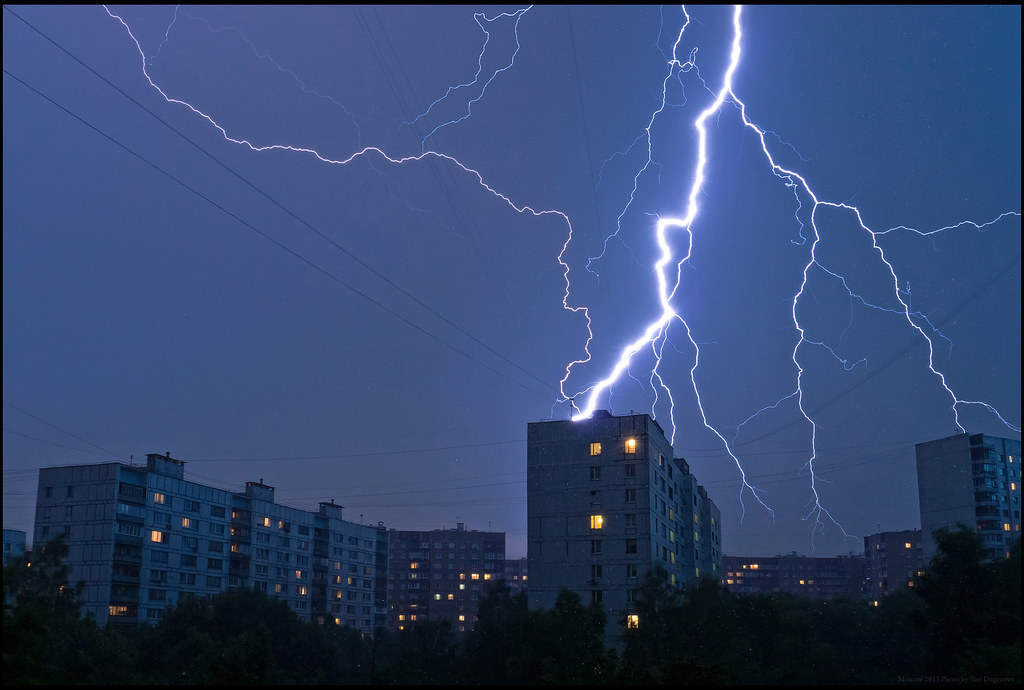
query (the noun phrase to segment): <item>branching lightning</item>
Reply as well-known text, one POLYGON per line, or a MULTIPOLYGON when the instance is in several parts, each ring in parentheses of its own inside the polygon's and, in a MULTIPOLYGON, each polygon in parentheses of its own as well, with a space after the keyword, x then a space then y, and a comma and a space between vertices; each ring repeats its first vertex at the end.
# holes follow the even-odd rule
MULTIPOLYGON (((739 499, 744 514, 747 493, 774 518, 763 492, 748 481, 746 469, 733 446, 741 428, 762 414, 794 401, 809 434, 809 449, 803 464, 809 478, 809 508, 804 518, 812 523, 812 537, 831 524, 850 537, 823 504, 816 471, 819 425, 807 408, 804 388, 805 352, 813 347, 827 352, 848 372, 867 360, 841 354, 838 347, 809 336, 798 312, 814 272, 838 282, 852 303, 901 318, 928 349, 928 370, 945 392, 955 424, 963 432, 959 413, 964 406, 982 406, 1009 429, 1021 431, 990 403, 963 398, 954 391, 935 359, 936 340, 943 340, 951 351, 952 343, 925 315, 911 306, 910 285, 901 279, 878 239, 893 232, 910 232, 926 237, 967 227, 979 231, 1019 212, 1009 211, 985 222, 966 221, 928 231, 899 226, 879 231, 867 227, 857 206, 820 199, 803 175, 778 163, 768 139, 793 148, 749 118, 746 106, 733 90, 733 78, 742 65, 742 7, 733 9, 731 46, 727 64, 720 76, 706 78, 698 72, 696 47, 682 59, 679 54, 691 17, 686 13, 667 60, 660 102, 649 118, 644 132, 633 140, 627 150, 613 155, 624 156, 637 145, 646 145, 647 158, 633 176, 633 186, 610 234, 605 238, 600 253, 586 260, 585 271, 597 275, 595 263, 604 257, 612 240, 623 242, 620 233, 624 217, 636 200, 642 176, 655 164, 652 129, 665 110, 678 107, 669 100, 669 84, 690 72, 713 99, 691 122, 696 146, 689 187, 680 192, 682 216, 656 216, 650 224, 651 238, 659 251, 653 270, 659 314, 625 341, 606 376, 581 386, 576 384, 577 372, 593 360, 590 348, 594 335, 589 308, 574 303, 568 251, 573 241, 573 226, 567 213, 557 210, 540 210, 513 200, 487 183, 483 174, 447 154, 427 148, 428 140, 443 128, 457 125, 473 115, 473 107, 501 74, 513 68, 520 49, 519 24, 532 6, 488 17, 479 12, 473 17, 485 36, 477 61, 477 70, 471 81, 452 86, 415 118, 401 124, 412 126, 430 117, 441 104, 462 92, 475 94, 465 102, 464 114, 437 124, 421 140, 418 155, 393 155, 376 146, 364 146, 339 159, 325 155, 312 148, 281 143, 259 144, 229 132, 208 113, 165 92, 148 73, 151 62, 126 21, 105 7, 108 14, 121 23, 138 50, 143 73, 149 84, 169 103, 186 108, 220 132, 225 140, 257 152, 280 151, 313 156, 325 164, 344 166, 359 158, 376 157, 392 165, 407 165, 433 158, 466 174, 489 193, 521 214, 560 216, 566 227, 566 239, 557 258, 564 280, 563 309, 584 319, 587 332, 580 356, 566 364, 559 386, 561 397, 554 405, 569 403, 572 420, 588 419, 604 403, 623 376, 640 381, 629 371, 641 355, 654 357, 647 381, 654 393, 652 416, 665 398, 671 442, 676 434, 676 398, 660 370, 667 346, 682 354, 692 352, 689 380, 703 426, 715 436, 736 467, 741 480, 739 499), (728 108, 736 109, 744 127, 755 134, 765 165, 792 196, 797 237, 789 241, 807 250, 799 287, 789 302, 794 339, 790 356, 794 383, 784 396, 767 404, 733 427, 709 419, 698 380, 701 361, 701 344, 678 306, 682 279, 693 252, 694 235, 710 231, 699 224, 707 168, 712 155, 708 125, 728 108), (870 243, 874 255, 891 278, 892 307, 876 303, 857 293, 842 274, 819 257, 818 250, 825 230, 818 216, 825 209, 850 216, 870 243), (515 48, 507 62, 485 73, 484 67, 493 25, 500 21, 511 22, 515 48), (681 351, 669 335, 688 341, 689 346, 681 351), (730 440, 721 429, 735 429, 730 440)), ((168 40, 178 15, 177 9, 156 54, 168 40)))

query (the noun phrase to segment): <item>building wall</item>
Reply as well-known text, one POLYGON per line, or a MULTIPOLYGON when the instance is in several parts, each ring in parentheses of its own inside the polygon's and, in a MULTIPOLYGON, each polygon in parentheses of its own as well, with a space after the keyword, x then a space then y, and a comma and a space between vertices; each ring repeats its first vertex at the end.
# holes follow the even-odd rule
POLYGON ((386 568, 386 532, 382 526, 360 526, 343 520, 340 506, 322 503, 318 513, 275 504, 273 487, 250 481, 243 492, 232 492, 184 480, 184 462, 166 456, 148 455, 146 467, 114 463, 48 468, 40 470, 34 538, 40 546, 63 534, 68 544, 69 581, 84 583, 83 612, 92 613, 101 625, 112 623, 129 625, 160 620, 166 610, 186 596, 211 596, 231 588, 256 588, 284 601, 300 618, 352 626, 368 634, 384 622, 386 589, 377 572, 386 568))
POLYGON ((674 458, 673 450, 658 423, 646 414, 615 417, 601 410, 588 420, 535 422, 528 425, 527 476, 528 562, 529 577, 528 598, 530 609, 551 609, 563 588, 578 593, 584 604, 599 603, 607 615, 609 637, 617 638, 628 616, 634 614, 636 591, 648 571, 658 565, 666 570, 672 583, 680 588, 696 580, 698 573, 715 571, 721 536, 717 509, 697 484, 684 460, 674 458), (702 552, 702 541, 710 545, 702 552))
POLYGON ((976 529, 981 537, 988 559, 1005 557, 1011 542, 1020 537, 1020 508, 1021 494, 1020 479, 1021 445, 1019 440, 965 433, 916 445, 916 451, 923 551, 926 565, 935 556, 937 549, 932 533, 941 528, 956 529, 959 524, 976 529))
POLYGON ((494 584, 505 579, 505 533, 466 530, 462 522, 454 529, 419 531, 391 530, 388 589, 389 595, 388 626, 393 630, 403 630, 425 621, 448 621, 456 634, 471 631, 476 621, 480 600, 494 584))
POLYGON ((825 599, 837 597, 861 598, 864 594, 865 572, 865 560, 863 556, 857 555, 830 557, 812 557, 791 554, 765 557, 724 556, 722 561, 723 575, 721 581, 730 591, 742 594, 767 594, 782 592, 818 599, 825 599))
POLYGON ((921 530, 905 530, 878 533, 864 537, 866 593, 875 600, 906 588, 916 586, 924 568, 924 562, 921 530))

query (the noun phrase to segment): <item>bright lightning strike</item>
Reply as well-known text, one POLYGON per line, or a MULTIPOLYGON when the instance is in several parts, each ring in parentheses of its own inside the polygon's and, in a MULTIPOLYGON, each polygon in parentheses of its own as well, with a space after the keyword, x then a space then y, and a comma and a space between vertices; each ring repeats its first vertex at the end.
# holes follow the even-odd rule
MULTIPOLYGON (((766 405, 736 427, 737 431, 759 414, 793 398, 810 431, 810 451, 804 465, 808 472, 811 505, 805 519, 813 519, 812 538, 829 522, 851 537, 823 505, 815 463, 818 458, 818 425, 806 409, 803 380, 805 372, 801 356, 808 347, 824 348, 849 371, 864 359, 850 363, 824 342, 809 339, 798 313, 812 271, 819 270, 841 282, 850 298, 870 308, 903 316, 908 326, 928 345, 928 370, 936 377, 949 398, 951 411, 957 428, 964 432, 959 415, 961 406, 974 405, 985 407, 1008 428, 1020 432, 1020 427, 1008 421, 995 407, 983 401, 966 400, 955 393, 935 361, 935 336, 947 340, 924 315, 911 309, 908 289, 900 290, 901 280, 877 240, 882 235, 899 230, 908 230, 925 236, 970 225, 980 230, 1007 216, 1021 216, 1011 211, 983 224, 968 220, 927 233, 900 227, 874 232, 864 222, 858 207, 819 199, 804 176, 777 163, 769 148, 765 131, 748 118, 746 107, 733 90, 733 76, 740 67, 742 30, 740 5, 733 10, 731 55, 712 104, 698 114, 692 124, 697 136, 697 151, 683 217, 658 219, 652 231, 661 255, 654 267, 661 314, 623 348, 608 375, 574 395, 567 394, 565 388, 574 368, 590 359, 571 362, 562 381, 563 393, 576 411, 572 419, 589 419, 640 352, 651 349, 656 362, 650 378, 657 405, 657 390, 665 390, 669 399, 670 442, 675 436, 674 402, 671 392, 658 372, 670 325, 680 324, 695 353, 689 379, 703 423, 720 441, 741 474, 740 502, 745 515, 744 494, 748 491, 774 518, 774 513, 762 499, 759 490, 749 483, 741 462, 720 429, 708 420, 697 379, 701 349, 684 317, 674 305, 684 265, 691 260, 693 240, 709 154, 707 122, 729 104, 738 109, 744 126, 756 133, 765 161, 772 173, 793 190, 800 229, 800 246, 806 242, 804 223, 799 220, 805 198, 810 202, 809 214, 810 248, 799 289, 791 299, 792 326, 797 336, 790 356, 795 370, 794 389, 781 399, 766 405), (853 215, 860 229, 870 237, 872 248, 892 278, 892 292, 900 307, 893 309, 870 303, 851 289, 843 276, 829 268, 818 258, 817 249, 822 236, 817 217, 821 208, 833 208, 853 215), (686 252, 674 252, 668 237, 682 233, 686 235, 686 252), (577 408, 575 400, 583 394, 586 401, 577 408)), ((655 121, 667 106, 667 87, 669 80, 683 72, 696 69, 694 49, 685 61, 676 55, 690 21, 684 7, 685 21, 673 47, 662 91, 662 101, 649 120, 645 134, 633 142, 647 139, 648 160, 634 177, 634 186, 628 203, 618 217, 616 231, 606 239, 600 258, 608 249, 608 240, 618 235, 622 217, 633 202, 640 176, 651 163, 651 130, 655 121)))
MULTIPOLYGON (((601 253, 586 260, 586 272, 596 275, 594 264, 604 256, 613 237, 618 240, 624 217, 636 200, 641 178, 655 163, 652 129, 667 111, 677 107, 668 97, 670 84, 682 84, 682 75, 691 73, 713 99, 690 123, 696 146, 687 188, 680 190, 682 216, 660 215, 650 225, 650 235, 659 253, 653 269, 659 313, 625 342, 605 377, 582 386, 575 385, 578 370, 594 360, 590 349, 594 336, 589 308, 574 303, 568 251, 574 239, 569 214, 558 210, 539 210, 513 200, 487 183, 481 173, 450 155, 427 149, 427 141, 443 128, 455 126, 473 116, 473 107, 502 74, 513 69, 520 50, 519 23, 533 6, 488 17, 480 12, 473 17, 485 36, 473 80, 451 87, 405 126, 412 127, 429 118, 459 94, 473 93, 464 103, 464 113, 436 124, 420 141, 420 154, 403 156, 390 154, 378 146, 366 146, 343 157, 330 157, 312 148, 281 143, 259 144, 231 133, 214 118, 190 103, 167 94, 148 73, 155 56, 148 58, 126 21, 105 7, 108 15, 120 22, 138 49, 142 72, 150 85, 169 103, 184 107, 216 128, 227 141, 257 152, 282 151, 313 156, 324 163, 343 166, 359 158, 375 156, 393 165, 408 165, 431 157, 464 172, 485 190, 517 212, 535 216, 556 215, 566 224, 566 239, 557 258, 564 280, 562 308, 586 320, 586 337, 580 357, 569 362, 559 383, 561 398, 554 404, 569 403, 574 420, 589 418, 625 376, 637 381, 630 370, 642 355, 654 357, 647 381, 654 392, 653 416, 663 394, 667 402, 671 443, 676 435, 676 396, 660 370, 667 346, 679 351, 670 335, 684 336, 693 352, 688 380, 704 427, 717 437, 742 478, 739 499, 744 515, 747 492, 773 517, 775 512, 764 500, 765 493, 748 481, 743 461, 722 429, 740 429, 761 414, 794 400, 809 433, 809 448, 803 464, 809 478, 809 508, 805 518, 812 522, 812 535, 822 532, 828 523, 850 536, 824 506, 819 490, 820 479, 817 470, 819 424, 807 407, 805 396, 806 353, 813 348, 827 352, 848 372, 866 361, 862 358, 844 357, 835 346, 809 335, 800 315, 812 274, 818 273, 840 284, 851 302, 901 318, 928 349, 928 370, 948 396, 950 412, 958 429, 965 431, 959 416, 964 406, 981 406, 1017 433, 1021 430, 991 404, 957 395, 934 358, 937 339, 951 349, 953 343, 922 313, 911 306, 909 284, 901 278, 878 240, 889 233, 908 232, 926 237, 967 227, 979 231, 1019 212, 1009 211, 983 223, 968 220, 927 232, 902 226, 872 231, 855 205, 820 199, 804 176, 778 162, 768 141, 777 137, 751 120, 743 103, 733 89, 733 79, 742 64, 743 12, 739 5, 732 12, 732 34, 727 63, 720 75, 705 77, 698 72, 698 49, 692 48, 683 60, 679 55, 691 19, 683 7, 684 20, 667 58, 660 102, 648 118, 645 130, 630 147, 646 143, 646 162, 635 172, 629 197, 616 219, 616 230, 605 239, 601 253), (807 250, 799 287, 789 300, 793 342, 789 358, 793 370, 792 388, 733 427, 712 420, 705 408, 699 377, 702 347, 679 305, 683 272, 692 262, 695 236, 709 231, 700 225, 708 164, 714 158, 708 126, 721 118, 726 109, 734 109, 759 142, 763 163, 791 194, 800 238, 790 242, 807 250), (819 246, 827 230, 819 219, 823 209, 851 216, 891 280, 891 294, 898 306, 884 306, 852 289, 845 276, 819 256, 819 246), (493 30, 501 22, 510 23, 514 48, 506 61, 496 67, 488 54, 493 30)), ((171 23, 159 48, 170 39, 171 23)))

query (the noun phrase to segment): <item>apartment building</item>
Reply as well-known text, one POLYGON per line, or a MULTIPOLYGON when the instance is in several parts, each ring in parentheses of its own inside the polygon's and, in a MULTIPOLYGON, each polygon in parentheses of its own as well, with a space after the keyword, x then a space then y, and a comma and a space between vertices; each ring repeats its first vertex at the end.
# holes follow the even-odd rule
POLYGON ((875 601, 887 595, 918 584, 925 565, 924 561, 921 530, 896 531, 882 532, 864 537, 865 575, 865 591, 875 601))
POLYGON ((476 621, 480 600, 492 585, 506 578, 505 532, 468 530, 460 521, 454 529, 429 530, 425 531, 390 530, 389 596, 388 625, 393 630, 404 630, 419 622, 448 620, 454 633, 471 632, 476 621))
POLYGON ((865 557, 859 554, 831 557, 813 557, 793 554, 764 557, 725 556, 722 560, 723 573, 720 581, 730 592, 753 595, 783 592, 818 599, 841 597, 860 599, 865 595, 865 557))
POLYGON ((349 626, 368 634, 386 623, 387 532, 382 524, 367 526, 343 520, 342 506, 324 501, 316 513, 274 503, 274 487, 259 482, 246 482, 244 491, 233 492, 184 479, 184 462, 167 454, 148 454, 145 465, 106 463, 40 469, 33 542, 41 546, 62 535, 68 547, 69 581, 84 583, 83 610, 92 613, 100 624, 134 625, 161 620, 165 611, 186 596, 213 596, 230 588, 255 588, 282 600, 303 619, 349 626))
POLYGON ((585 604, 597 603, 606 611, 608 643, 616 644, 624 626, 642 625, 635 610, 637 591, 647 572, 659 565, 668 573, 672 585, 682 588, 704 576, 718 577, 721 561, 720 512, 690 472, 686 461, 677 457, 659 424, 647 414, 615 415, 599 410, 590 419, 530 422, 527 437, 528 598, 530 609, 552 609, 562 588, 578 593, 585 604))
POLYGON ((988 560, 1008 557, 1010 544, 1021 537, 1021 440, 964 433, 915 445, 924 559, 926 566, 938 551, 932 533, 941 528, 956 529, 960 525, 976 529, 982 540, 988 560))

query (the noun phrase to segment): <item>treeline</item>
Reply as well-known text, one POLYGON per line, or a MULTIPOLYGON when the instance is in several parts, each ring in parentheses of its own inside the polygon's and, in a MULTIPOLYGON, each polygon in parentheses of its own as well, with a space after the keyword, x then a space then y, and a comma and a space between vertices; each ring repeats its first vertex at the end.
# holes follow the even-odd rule
POLYGON ((1021 684, 1021 560, 1019 539, 1009 559, 985 565, 980 539, 971 531, 940 532, 938 553, 918 587, 884 598, 876 608, 866 602, 840 599, 821 601, 780 594, 761 596, 736 595, 709 579, 681 594, 668 584, 664 570, 649 573, 638 595, 639 628, 628 631, 621 649, 604 646, 605 626, 623 626, 565 590, 552 611, 529 611, 524 594, 498 587, 482 599, 475 631, 456 637, 445 622, 427 622, 398 633, 381 630, 370 640, 351 628, 302 622, 284 603, 253 590, 229 591, 211 599, 191 598, 170 609, 159 623, 122 633, 79 616, 78 591, 68 585, 58 547, 36 555, 30 568, 20 561, 4 569, 3 680, 5 685, 137 684, 141 685, 457 685, 846 684, 879 685, 926 683, 939 679, 1021 684))

